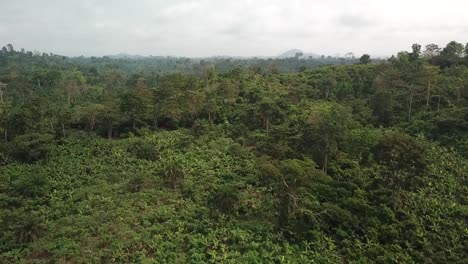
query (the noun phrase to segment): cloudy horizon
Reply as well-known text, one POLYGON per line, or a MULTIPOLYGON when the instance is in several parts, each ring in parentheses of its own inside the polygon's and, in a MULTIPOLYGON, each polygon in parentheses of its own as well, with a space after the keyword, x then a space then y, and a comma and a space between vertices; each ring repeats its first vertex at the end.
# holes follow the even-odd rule
POLYGON ((15 0, 1 3, 3 12, 0 18, 0 45, 11 43, 16 47, 71 56, 99 56, 122 53, 144 55, 199 57, 223 55, 230 56, 274 56, 292 48, 319 54, 331 55, 352 52, 357 55, 368 53, 374 56, 389 56, 403 50, 409 50, 414 42, 423 45, 434 43, 443 46, 453 39, 465 43, 468 39, 462 39, 468 32, 468 17, 464 15, 468 3, 462 0, 449 0, 444 2, 428 0, 405 1, 399 0, 385 2, 368 0, 347 1, 343 0, 314 1, 296 0, 287 1, 245 0, 234 1, 214 0, 189 1, 185 0, 159 1, 144 0, 131 2, 122 0, 106 1, 89 0, 79 1, 47 0, 43 1, 15 0))

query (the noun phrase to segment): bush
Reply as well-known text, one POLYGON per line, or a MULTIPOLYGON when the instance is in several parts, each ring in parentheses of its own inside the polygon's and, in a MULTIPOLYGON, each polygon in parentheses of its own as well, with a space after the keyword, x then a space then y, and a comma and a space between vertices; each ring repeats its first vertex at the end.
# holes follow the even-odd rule
POLYGON ((53 138, 52 135, 35 133, 32 133, 20 136, 19 136, 14 139, 14 156, 17 160, 28 163, 37 161, 42 159, 46 159, 50 151, 50 147, 53 138))
POLYGON ((239 144, 237 143, 235 143, 231 145, 228 150, 229 154, 235 157, 244 157, 246 156, 246 152, 244 148, 239 144))
POLYGON ((127 187, 128 191, 133 192, 137 192, 141 190, 144 187, 145 183, 145 178, 142 176, 138 175, 130 179, 127 185, 127 187))
POLYGON ((182 186, 183 183, 185 178, 185 173, 183 169, 178 163, 177 161, 173 160, 165 164, 160 172, 160 174, 163 180, 165 185, 173 189, 182 186))
POLYGON ((13 183, 13 188, 16 193, 25 197, 35 198, 44 196, 48 193, 50 184, 48 179, 44 175, 38 174, 32 174, 28 175, 24 175, 17 179, 13 183))
POLYGON ((225 213, 229 213, 234 211, 236 208, 239 202, 239 195, 238 191, 235 187, 230 185, 225 185, 227 186, 222 186, 216 191, 211 200, 212 204, 215 208, 221 212, 225 213))
POLYGON ((151 161, 159 160, 159 154, 156 148, 153 144, 149 143, 144 140, 139 138, 135 138, 130 142, 126 150, 137 158, 151 161))
POLYGON ((30 215, 23 215, 23 217, 17 219, 13 225, 14 233, 16 238, 16 242, 20 244, 25 244, 30 243, 39 239, 45 232, 47 228, 46 226, 44 217, 37 212, 30 212, 30 215))
POLYGON ((11 145, 3 143, 0 143, 0 166, 3 165, 7 164, 11 161, 10 157, 11 151, 12 153, 11 145))

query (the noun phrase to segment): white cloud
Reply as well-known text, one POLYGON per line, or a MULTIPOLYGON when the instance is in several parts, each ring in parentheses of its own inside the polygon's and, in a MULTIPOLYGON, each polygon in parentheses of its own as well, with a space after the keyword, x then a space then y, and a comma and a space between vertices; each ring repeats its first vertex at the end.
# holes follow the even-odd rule
POLYGON ((275 55, 287 49, 298 48, 311 52, 327 54, 344 53, 351 51, 357 54, 368 53, 379 55, 389 55, 411 47, 412 43, 428 44, 433 42, 443 45, 451 40, 468 41, 463 38, 468 30, 468 17, 464 14, 468 7, 468 2, 461 0, 435 1, 431 0, 393 1, 358 0, 291 0, 287 1, 273 0, 240 0, 236 1, 216 0, 144 0, 136 1, 114 0, 72 0, 68 1, 52 0, 18 0, 12 1, 0 0, 2 9, 0 20, 0 44, 13 43, 16 47, 70 55, 102 55, 123 52, 140 54, 192 56, 227 55, 275 55))

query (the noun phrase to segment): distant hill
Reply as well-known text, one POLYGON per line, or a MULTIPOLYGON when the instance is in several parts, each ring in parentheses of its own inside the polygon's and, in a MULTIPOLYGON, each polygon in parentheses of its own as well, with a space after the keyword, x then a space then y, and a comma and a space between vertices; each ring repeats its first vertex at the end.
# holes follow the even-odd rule
POLYGON ((293 49, 286 51, 276 57, 280 58, 284 58, 295 57, 295 55, 298 53, 302 53, 303 55, 303 51, 298 49, 293 49))
POLYGON ((302 54, 301 58, 306 58, 310 56, 310 57, 317 58, 321 56, 315 53, 306 53, 299 49, 292 49, 287 51, 286 51, 277 56, 279 58, 288 58, 295 57, 297 53, 302 54))

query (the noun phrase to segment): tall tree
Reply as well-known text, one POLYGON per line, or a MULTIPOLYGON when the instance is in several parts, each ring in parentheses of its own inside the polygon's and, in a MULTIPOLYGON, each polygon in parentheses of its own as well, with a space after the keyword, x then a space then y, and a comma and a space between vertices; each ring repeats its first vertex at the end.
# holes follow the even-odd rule
POLYGON ((15 51, 15 50, 12 44, 10 43, 11 44, 7 44, 7 46, 6 46, 9 53, 14 53, 15 51))
POLYGON ((337 84, 336 77, 336 73, 331 70, 327 70, 316 82, 317 87, 319 88, 325 100, 329 100, 335 92, 337 84))
POLYGON ((330 160, 336 157, 340 150, 339 146, 344 145, 349 135, 350 130, 355 124, 352 119, 348 109, 337 105, 323 105, 316 108, 307 116, 301 132, 302 137, 301 148, 303 152, 312 154, 314 159, 324 172, 327 173, 330 160))
POLYGON ((423 84, 426 88, 426 107, 429 108, 429 105, 431 97, 431 93, 433 89, 434 84, 438 81, 437 80, 440 71, 439 67, 425 65, 423 69, 423 76, 422 81, 423 79, 423 84))
POLYGON ((383 137, 373 149, 374 157, 382 167, 383 176, 382 183, 384 186, 392 190, 392 200, 393 210, 396 211, 401 202, 402 191, 410 190, 416 187, 418 182, 418 178, 423 175, 426 168, 425 151, 422 145, 413 138, 405 134, 397 132, 388 132, 383 137))
POLYGON ((468 68, 468 43, 466 43, 464 51, 465 59, 465 64, 468 68))
POLYGON ((83 75, 80 71, 70 71, 65 74, 64 82, 63 87, 64 87, 68 105, 70 106, 75 103, 77 97, 80 91, 81 87, 85 82, 85 79, 83 75))
POLYGON ((150 118, 152 110, 152 94, 148 90, 141 88, 136 88, 124 94, 121 99, 121 103, 120 107, 122 112, 132 124, 132 128, 136 130, 137 125, 146 124, 146 121, 150 118))
POLYGON ((109 139, 113 137, 113 132, 114 128, 118 123, 121 118, 120 119, 120 114, 119 110, 118 105, 114 97, 109 93, 105 93, 104 95, 104 99, 102 105, 103 106, 101 111, 99 114, 98 118, 102 123, 107 131, 107 136, 109 139))
POLYGON ((370 55, 368 54, 363 54, 360 58, 359 60, 361 64, 369 64, 371 62, 370 55))
POLYGON ((415 60, 419 59, 421 52, 421 45, 419 44, 413 44, 412 47, 412 53, 410 53, 410 60, 414 61, 415 60))
POLYGON ((439 55, 441 50, 437 44, 429 44, 425 46, 424 56, 429 59, 433 59, 432 58, 439 55))
POLYGON ((449 58, 458 58, 462 57, 464 50, 464 48, 462 44, 455 41, 450 41, 452 42, 449 42, 443 50, 442 49, 441 55, 449 58))

